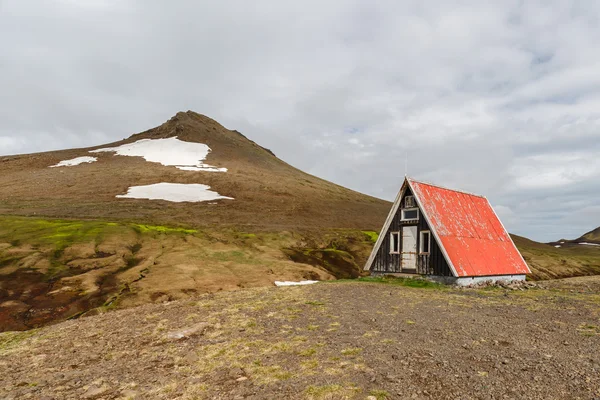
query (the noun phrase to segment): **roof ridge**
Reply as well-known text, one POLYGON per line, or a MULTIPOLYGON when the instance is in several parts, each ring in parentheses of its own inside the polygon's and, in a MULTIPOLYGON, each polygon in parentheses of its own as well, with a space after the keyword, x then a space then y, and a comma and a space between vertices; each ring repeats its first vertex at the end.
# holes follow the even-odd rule
POLYGON ((454 189, 424 181, 418 180, 408 177, 405 178, 409 180, 409 181, 417 183, 435 187, 446 190, 465 194, 477 197, 483 198, 487 200, 486 196, 462 190, 454 189))

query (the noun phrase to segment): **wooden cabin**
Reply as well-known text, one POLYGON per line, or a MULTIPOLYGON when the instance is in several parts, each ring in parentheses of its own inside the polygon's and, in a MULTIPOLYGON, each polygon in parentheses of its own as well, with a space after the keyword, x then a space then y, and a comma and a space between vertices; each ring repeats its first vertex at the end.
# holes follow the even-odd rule
POLYGON ((414 180, 406 177, 365 267, 372 275, 385 274, 416 274, 430 277, 435 280, 463 285, 489 280, 496 281, 525 280, 526 275, 530 270, 504 227, 488 201, 485 197, 414 180))

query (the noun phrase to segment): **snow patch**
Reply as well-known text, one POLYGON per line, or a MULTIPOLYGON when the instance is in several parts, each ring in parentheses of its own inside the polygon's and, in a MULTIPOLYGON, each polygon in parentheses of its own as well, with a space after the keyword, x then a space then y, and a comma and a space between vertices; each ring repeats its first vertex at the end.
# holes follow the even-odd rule
POLYGON ((292 286, 307 285, 316 283, 319 281, 310 280, 306 280, 304 281, 295 282, 293 281, 276 281, 273 283, 277 286, 292 286))
POLYGON ((213 167, 206 165, 204 167, 190 166, 176 166, 177 169, 188 171, 196 171, 215 172, 227 172, 227 168, 221 168, 213 167))
POLYGON ((583 245, 596 246, 600 246, 600 244, 590 243, 585 242, 581 242, 578 244, 583 245))
POLYGON ((146 161, 159 163, 166 166, 174 166, 182 170, 191 171, 220 172, 227 172, 227 168, 219 168, 203 163, 211 150, 206 144, 182 141, 173 136, 172 138, 156 139, 145 139, 139 140, 133 143, 125 144, 117 147, 105 148, 90 151, 91 153, 108 152, 115 152, 115 155, 128 156, 136 156, 143 157, 146 161))
POLYGON ((563 246, 560 245, 556 245, 553 247, 557 248, 561 248, 563 246))
POLYGON ((194 202, 211 201, 221 199, 227 199, 234 200, 230 197, 222 196, 219 193, 209 190, 211 186, 200 184, 158 183, 149 185, 129 187, 127 194, 123 195, 117 195, 116 198, 150 199, 148 200, 164 200, 174 202, 194 202))
POLYGON ((50 166, 50 168, 60 167, 71 166, 75 166, 79 165, 83 163, 92 163, 97 161, 97 157, 84 156, 82 157, 78 157, 73 159, 61 161, 58 164, 50 166))

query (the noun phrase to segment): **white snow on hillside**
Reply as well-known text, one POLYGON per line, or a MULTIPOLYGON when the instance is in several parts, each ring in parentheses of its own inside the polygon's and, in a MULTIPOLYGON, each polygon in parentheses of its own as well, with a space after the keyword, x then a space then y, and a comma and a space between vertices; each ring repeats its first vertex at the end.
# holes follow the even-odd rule
POLYGON ((75 166, 79 165, 83 163, 92 163, 98 160, 97 159, 96 157, 82 156, 84 157, 78 157, 73 159, 61 161, 58 164, 50 166, 50 168, 61 167, 71 166, 75 166))
POLYGON ((295 282, 293 281, 276 281, 273 283, 277 286, 290 286, 307 285, 316 283, 319 281, 310 280, 306 280, 304 281, 295 282))
POLYGON ((222 196, 218 193, 210 190, 210 186, 199 184, 158 183, 144 186, 134 186, 129 188, 127 194, 123 195, 117 195, 116 198, 150 199, 148 200, 164 200, 174 202, 194 202, 211 201, 221 199, 227 199, 234 200, 230 197, 222 196))
POLYGON ((589 243, 585 242, 578 243, 581 245, 598 246, 600 246, 600 244, 589 243))
POLYGON ((227 172, 227 168, 219 168, 209 165, 203 163, 211 149, 206 144, 182 141, 175 137, 162 139, 143 139, 132 143, 110 148, 104 148, 90 151, 91 153, 108 152, 115 152, 115 155, 128 156, 137 156, 142 157, 147 161, 160 163, 166 166, 174 166, 182 170, 191 171, 218 172, 227 172))

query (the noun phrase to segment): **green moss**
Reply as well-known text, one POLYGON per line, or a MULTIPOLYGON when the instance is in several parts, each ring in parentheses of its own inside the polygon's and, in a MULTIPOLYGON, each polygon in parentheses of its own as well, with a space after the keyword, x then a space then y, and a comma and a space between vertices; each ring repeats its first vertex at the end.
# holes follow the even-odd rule
POLYGON ((377 232, 373 231, 362 231, 369 239, 372 243, 375 243, 378 239, 379 235, 377 232))
POLYGON ((131 224, 130 226, 137 232, 141 234, 150 233, 154 233, 169 234, 173 233, 194 234, 199 231, 193 229, 177 228, 168 227, 164 226, 159 226, 140 224, 131 224))
POLYGON ((19 217, 0 217, 0 239, 9 241, 12 245, 19 245, 23 243, 27 243, 33 246, 50 246, 58 250, 61 250, 75 243, 98 240, 108 231, 113 231, 120 225, 94 221, 79 221, 57 220, 50 220, 19 217))
POLYGON ((309 386, 305 391, 305 393, 309 399, 317 399, 330 398, 337 393, 341 392, 345 389, 341 385, 333 384, 332 385, 316 386, 309 386))

